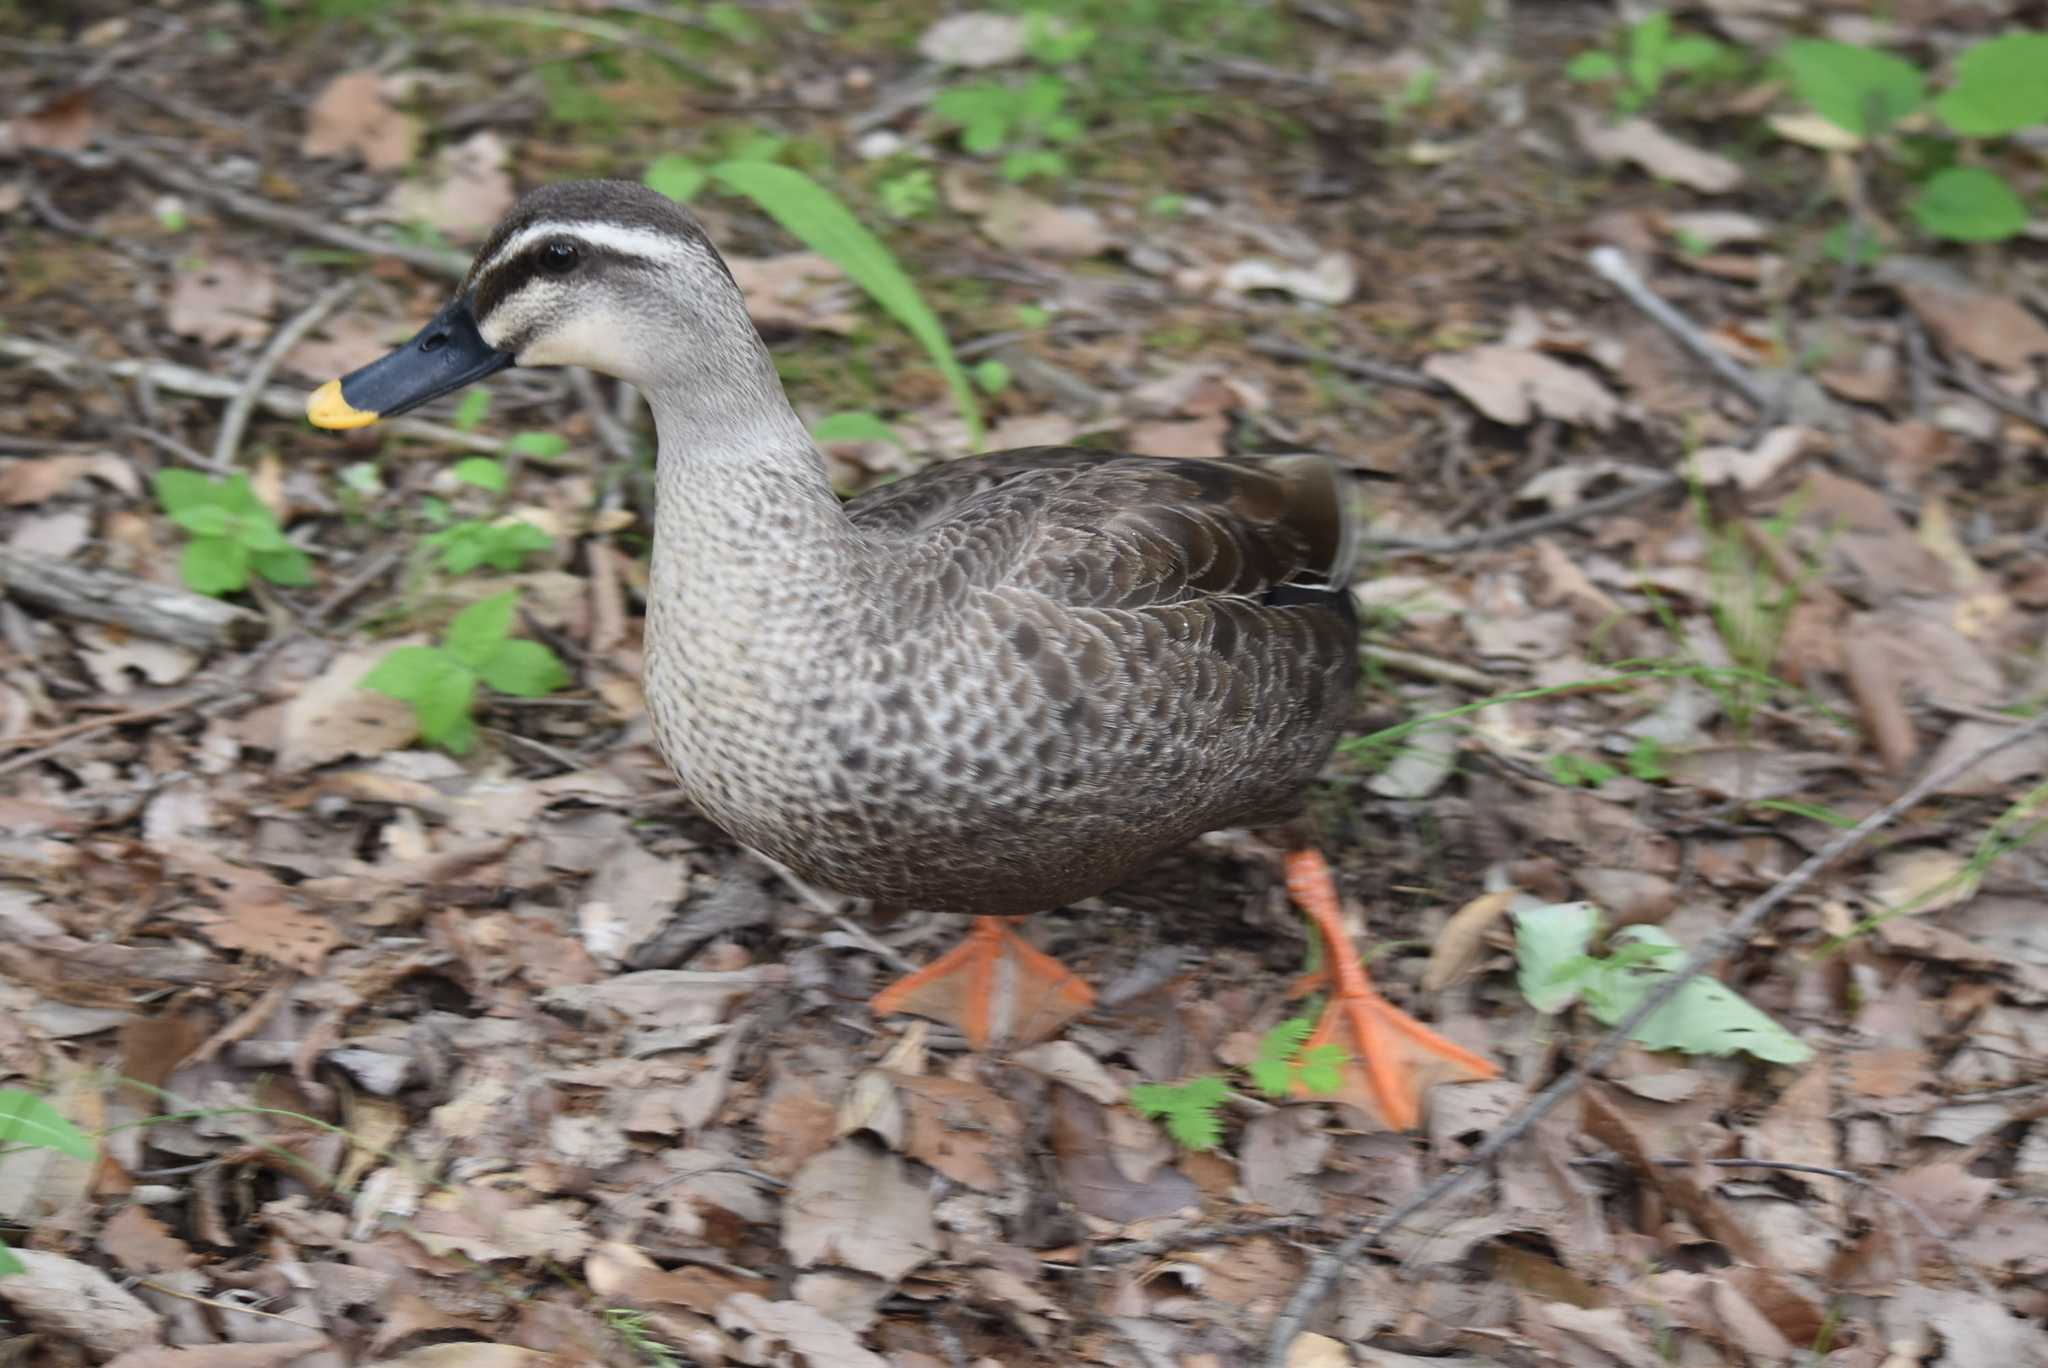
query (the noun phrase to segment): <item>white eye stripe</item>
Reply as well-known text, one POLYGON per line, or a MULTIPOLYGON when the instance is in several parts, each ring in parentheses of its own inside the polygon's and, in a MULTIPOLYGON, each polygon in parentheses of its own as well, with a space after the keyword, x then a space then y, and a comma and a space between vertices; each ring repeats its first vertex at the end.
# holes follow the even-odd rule
POLYGON ((675 234, 650 228, 591 221, 571 223, 545 221, 529 225, 512 236, 474 274, 478 279, 542 241, 558 236, 622 255, 654 260, 679 258, 690 250, 687 240, 675 234))

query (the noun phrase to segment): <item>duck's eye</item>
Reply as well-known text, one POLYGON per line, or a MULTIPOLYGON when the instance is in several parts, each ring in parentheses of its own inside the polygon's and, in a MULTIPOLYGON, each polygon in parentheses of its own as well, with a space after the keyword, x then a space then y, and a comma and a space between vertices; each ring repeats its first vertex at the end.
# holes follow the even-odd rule
POLYGON ((539 266, 551 275, 566 275, 579 264, 580 256, 577 246, 574 242, 558 238, 543 245, 539 254, 539 266))

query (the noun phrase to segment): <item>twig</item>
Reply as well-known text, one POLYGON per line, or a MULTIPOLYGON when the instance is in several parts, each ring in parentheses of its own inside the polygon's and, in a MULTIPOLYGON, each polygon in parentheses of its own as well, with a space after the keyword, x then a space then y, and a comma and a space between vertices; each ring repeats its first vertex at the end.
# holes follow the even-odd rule
POLYGON ((0 548, 0 591, 63 616, 119 626, 148 637, 204 651, 223 647, 244 648, 264 636, 266 624, 260 616, 215 598, 105 570, 92 569, 49 557, 27 555, 0 548))
POLYGON ((358 288, 355 280, 345 280, 322 292, 314 301, 278 329, 241 382, 225 411, 212 453, 210 468, 217 474, 233 468, 243 434, 261 394, 283 357, 308 333, 336 310, 358 288))
MULTIPOLYGON (((68 369, 96 369, 120 379, 131 380, 181 394, 214 399, 233 399, 240 387, 239 382, 169 362, 128 359, 101 361, 25 338, 0 334, 0 356, 30 362, 61 372, 68 369)), ((396 434, 424 439, 446 447, 490 453, 501 450, 501 439, 465 432, 431 421, 403 417, 384 420, 379 427, 396 434)), ((305 392, 274 386, 265 388, 257 400, 265 412, 293 419, 304 414, 305 392)))
POLYGON ((1417 1214, 1469 1180, 1615 1058, 1638 1028, 1706 967, 1743 943, 1777 907, 1805 888, 1836 861, 1925 798, 1996 753, 2048 729, 2048 712, 2044 712, 1998 739, 1924 775, 1897 798, 1848 830, 1841 832, 1717 932, 1705 938, 1565 1075, 1525 1102, 1474 1150, 1467 1162, 1435 1179, 1381 1219, 1370 1221, 1334 1248, 1317 1256, 1295 1294, 1273 1324, 1267 1347, 1266 1368, 1285 1368, 1288 1346, 1352 1260, 1384 1233, 1417 1214))
POLYGON ((1390 647, 1368 644, 1360 648, 1365 659, 1384 668, 1441 683, 1446 683, 1483 692, 1492 691, 1498 683, 1493 677, 1472 668, 1423 654, 1390 647))
MULTIPOLYGON (((1995 1298, 1995 1291, 1977 1268, 1961 1257, 1945 1234, 1919 1204, 1863 1175, 1847 1169, 1787 1161, 1740 1158, 1690 1159, 1679 1157, 1654 1157, 1646 1161, 1659 1167, 1676 1168, 1699 1166, 1730 1169, 1754 1169, 1833 1178, 1883 1198, 1903 1209, 1939 1249, 1954 1269, 1972 1283, 1974 1290, 1986 1298, 1995 1298)), ((1619 1164, 1619 1156, 1586 1156, 1567 1161, 1574 1166, 1619 1164)))
POLYGON ((1296 1231, 1315 1223, 1315 1218, 1297 1215, 1222 1222, 1211 1225, 1190 1228, 1177 1234, 1100 1249, 1093 1252, 1088 1261, 1098 1266, 1113 1266, 1184 1249, 1206 1246, 1259 1235, 1296 1231))
POLYGON ((1453 393, 1449 386, 1420 372, 1348 353, 1334 353, 1308 347, 1275 337, 1256 337, 1246 344, 1254 351, 1277 358, 1326 365, 1350 375, 1434 395, 1447 396, 1453 393))
POLYGON ((2000 391, 1985 381, 1972 363, 1952 348, 1950 364, 1943 376, 1993 408, 2048 432, 2048 414, 2000 391))
POLYGON ((240 218, 365 255, 398 259, 435 275, 460 281, 467 273, 468 260, 460 254, 373 237, 306 212, 295 210, 213 183, 202 176, 173 164, 164 153, 116 143, 109 150, 122 165, 157 183, 215 205, 240 218))
POLYGON ((1685 476, 1675 473, 1652 474, 1622 489, 1579 504, 1449 540, 1426 541, 1391 538, 1370 540, 1371 547, 1420 555, 1449 555, 1502 545, 1611 514, 1682 486, 1685 476))
POLYGON ((1636 273, 1621 250, 1610 245, 1601 245, 1588 252, 1588 260, 1594 271, 1615 287, 1624 297, 1759 412, 1770 412, 1774 398, 1769 389, 1745 368, 1721 351, 1696 327, 1667 302, 1652 292, 1636 273))

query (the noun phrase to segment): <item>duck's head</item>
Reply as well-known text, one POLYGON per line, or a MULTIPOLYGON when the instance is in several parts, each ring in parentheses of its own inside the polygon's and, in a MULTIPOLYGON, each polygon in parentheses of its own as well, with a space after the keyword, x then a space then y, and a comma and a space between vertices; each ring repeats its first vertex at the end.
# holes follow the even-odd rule
POLYGON ((694 377, 731 379, 733 370, 750 371, 761 347, 730 274, 693 215, 665 195, 630 181, 582 181, 552 184, 527 194, 491 233, 454 298, 406 344, 376 361, 319 388, 307 401, 308 418, 318 427, 357 428, 409 410, 510 366, 580 365, 642 387, 687 388, 694 377), (734 367, 736 350, 748 353, 746 365, 734 367))

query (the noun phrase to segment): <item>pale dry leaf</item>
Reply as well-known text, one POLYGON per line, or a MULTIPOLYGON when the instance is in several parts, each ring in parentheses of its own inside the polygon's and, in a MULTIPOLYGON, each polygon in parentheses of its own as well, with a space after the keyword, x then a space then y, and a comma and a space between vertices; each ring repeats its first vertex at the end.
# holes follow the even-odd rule
POLYGON ((41 512, 21 517, 10 531, 7 543, 10 549, 22 555, 59 560, 68 558, 84 547, 91 538, 93 525, 91 514, 82 508, 66 508, 53 512, 41 512))
POLYGON ((282 358, 279 368, 309 379, 324 380, 353 371, 386 354, 410 329, 388 318, 352 311, 327 319, 313 335, 295 344, 282 358))
POLYGON ((18 149, 74 155, 85 151, 100 130, 90 88, 75 87, 31 110, 0 123, 0 151, 9 144, 18 149))
POLYGON ((163 1319, 154 1311, 95 1267, 52 1252, 30 1249, 15 1249, 14 1256, 23 1267, 5 1279, 3 1295, 14 1316, 29 1329, 56 1343, 73 1343, 104 1359, 159 1343, 163 1319))
POLYGON ((1514 426, 1528 425, 1538 414, 1605 430, 1619 413, 1619 401, 1592 375, 1538 351, 1489 344, 1461 353, 1432 355, 1423 366, 1424 373, 1447 384, 1491 420, 1514 426))
MULTIPOLYGON (((2038 733, 1981 760, 1940 789, 1941 794, 1964 796, 2011 793, 2014 785, 2038 783, 2042 775, 2048 772, 2048 735, 2038 733)), ((1928 771, 1939 770, 1965 756, 1976 753, 2016 727, 1966 718, 1954 726, 1927 762, 1928 771)))
POLYGON ((73 452, 44 457, 15 460, 0 467, 0 505, 19 507, 42 502, 68 490, 80 480, 89 477, 95 478, 132 497, 141 494, 140 482, 133 465, 110 452, 73 452))
POLYGON ((1882 762, 1891 774, 1902 774, 1912 762, 1919 748, 1918 734, 1904 698, 1891 644, 1884 639, 1853 630, 1845 633, 1842 643, 1842 671, 1882 762))
POLYGON ((1112 1077, 1097 1058, 1072 1041, 1063 1039, 1048 1042, 1015 1052, 1010 1057, 1010 1063, 1073 1088, 1107 1106, 1119 1105, 1126 1097, 1125 1087, 1112 1077))
POLYGON ((1942 848, 1925 846, 1889 852, 1881 858, 1869 888, 1871 898, 1889 912, 1931 913, 1962 904, 1975 894, 1978 881, 1966 876, 1967 862, 1961 853, 1942 848))
POLYGON ((1725 193, 1743 182, 1743 171, 1739 164, 1676 139, 1645 118, 1630 118, 1611 125, 1586 110, 1573 110, 1572 121, 1581 146, 1601 162, 1629 161, 1656 177, 1710 194, 1725 193))
POLYGON ((366 1368, 576 1368, 573 1363, 557 1355, 508 1345, 477 1342, 455 1342, 434 1344, 411 1350, 394 1358, 382 1359, 366 1368))
POLYGON ((856 294, 844 271, 828 258, 813 252, 798 252, 760 258, 728 256, 726 262, 743 293, 752 322, 763 331, 802 330, 849 336, 860 324, 853 307, 856 294))
POLYGON ((1285 1362, 1286 1368, 1348 1368, 1352 1361, 1350 1354, 1341 1341, 1319 1334, 1305 1332, 1298 1335, 1288 1346, 1285 1362))
POLYGON ((577 910, 578 929, 586 949, 601 963, 616 966, 663 928, 671 919, 687 888, 689 867, 682 857, 664 859, 649 852, 632 834, 625 834, 605 852, 577 910))
POLYGON ((1732 211, 1711 210, 1659 215, 1657 221, 1670 234, 1690 244, 1698 244, 1710 249, 1729 245, 1767 241, 1773 230, 1772 226, 1756 216, 1732 211))
POLYGON ((932 25, 918 38, 918 54, 941 65, 980 69, 1011 63, 1024 56, 1029 47, 1030 23, 1024 17, 987 11, 968 11, 947 16, 932 25))
POLYGON ((1728 483, 1744 490, 1757 490, 1786 470, 1794 460, 1806 452, 1818 436, 1813 430, 1795 425, 1783 425, 1770 430, 1753 446, 1747 449, 1722 445, 1702 447, 1692 454, 1693 471, 1702 484, 1712 486, 1728 483))
POLYGON ((207 345, 259 341, 269 333, 269 318, 276 301, 276 277, 268 267, 252 261, 213 256, 180 268, 175 274, 166 306, 166 322, 174 333, 194 337, 207 345))
POLYGON ((350 756, 376 757, 410 743, 418 734, 417 716, 410 704, 360 687, 362 681, 382 658, 397 646, 422 642, 425 638, 406 638, 353 649, 336 655, 319 675, 299 688, 285 703, 275 766, 279 774, 299 773, 350 756))
POLYGON ((792 1180, 784 1205, 782 1244, 799 1268, 834 1263, 895 1281, 939 1253, 939 1236, 933 1220, 931 1185, 914 1177, 907 1160, 856 1140, 847 1140, 808 1161, 792 1180))
POLYGON ((1788 141, 1827 152, 1852 152, 1864 145, 1862 137, 1816 111, 1772 114, 1767 121, 1774 133, 1788 141))
POLYGON ((718 1325, 727 1330, 744 1330, 752 1335, 780 1342, 812 1368, 889 1368, 888 1361, 862 1347, 856 1334, 815 1308, 798 1301, 771 1301, 744 1291, 727 1299, 717 1310, 718 1325))
POLYGON ((1435 940, 1420 984, 1428 992, 1439 992, 1464 975, 1478 962, 1486 933, 1500 921, 1516 898, 1518 890, 1506 888, 1471 899, 1449 918, 1435 940))
POLYGON ((122 1269, 133 1275, 148 1276, 191 1267, 198 1262, 198 1256, 162 1222, 141 1205, 128 1205, 117 1212, 100 1232, 99 1245, 122 1269))
POLYGON ((1100 255, 1115 244, 1099 213, 1091 209, 1056 206, 1018 188, 1008 186, 994 197, 978 223, 984 235, 997 245, 1014 252, 1066 259, 1081 259, 1100 255))
POLYGON ((303 156, 315 158, 357 155, 371 171, 394 171, 409 164, 416 153, 420 135, 419 122, 391 105, 384 94, 382 77, 374 70, 365 69, 341 74, 328 83, 314 99, 307 113, 307 128, 299 149, 303 156))
POLYGON ((1192 419, 1154 421, 1133 426, 1127 434, 1128 450, 1152 456, 1204 459, 1218 458, 1227 454, 1226 439, 1230 424, 1224 415, 1217 414, 1192 419))
POLYGON ((332 1341, 323 1336, 272 1343, 218 1344, 189 1348, 150 1347, 132 1350, 108 1361, 102 1368, 283 1368, 313 1353, 334 1350, 332 1341))
POLYGON ((455 241, 472 242, 483 238, 515 201, 514 185, 508 169, 509 151, 500 134, 484 128, 458 144, 442 148, 434 157, 431 169, 422 177, 396 185, 377 212, 386 219, 428 225, 455 241))
POLYGON ((74 629, 81 659, 101 689, 116 696, 133 692, 139 682, 161 686, 175 684, 188 678, 198 669, 201 659, 199 653, 187 647, 95 624, 83 624, 74 629))
POLYGON ((1334 305, 1349 301, 1356 292, 1358 283, 1356 261, 1344 252, 1330 252, 1319 257, 1308 267, 1293 267, 1262 258, 1251 258, 1238 261, 1225 268, 1218 279, 1219 290, 1227 294, 1243 295, 1260 290, 1277 290, 1311 303, 1334 305))

